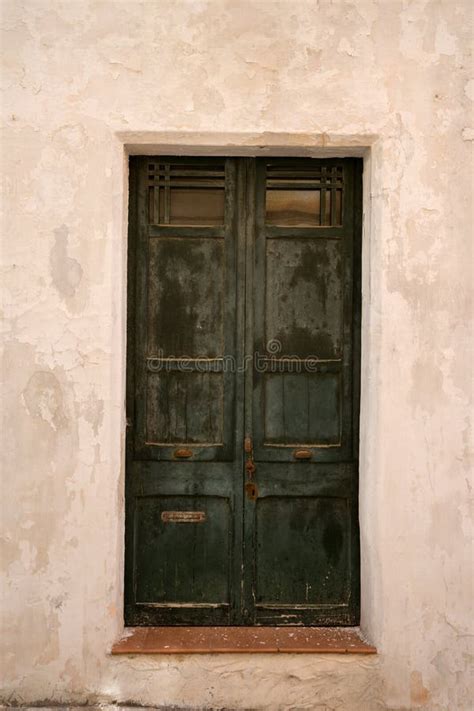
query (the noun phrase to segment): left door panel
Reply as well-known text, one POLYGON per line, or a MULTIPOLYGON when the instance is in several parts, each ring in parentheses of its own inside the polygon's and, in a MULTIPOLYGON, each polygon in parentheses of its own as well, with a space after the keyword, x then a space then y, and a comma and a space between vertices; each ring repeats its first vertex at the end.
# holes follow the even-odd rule
POLYGON ((239 476, 241 469, 237 444, 241 427, 236 395, 238 377, 232 364, 238 361, 240 321, 236 295, 238 276, 236 260, 239 229, 236 213, 238 182, 236 162, 230 159, 155 158, 141 157, 130 160, 130 192, 127 413, 126 623, 130 625, 169 624, 232 624, 238 607, 238 592, 232 584, 234 566, 240 566, 241 534, 235 509, 241 506, 239 476))

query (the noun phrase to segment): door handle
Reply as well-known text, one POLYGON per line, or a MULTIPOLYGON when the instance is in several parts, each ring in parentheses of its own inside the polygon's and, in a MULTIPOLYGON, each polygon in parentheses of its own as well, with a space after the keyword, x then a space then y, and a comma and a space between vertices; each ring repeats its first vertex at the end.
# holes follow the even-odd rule
POLYGON ((308 460, 312 458, 312 454, 311 450, 307 449, 299 449, 294 451, 294 458, 298 460, 308 460))
POLYGON ((176 449, 173 453, 173 457, 180 459, 185 459, 189 458, 193 456, 193 454, 192 450, 184 448, 179 448, 181 449, 176 449))

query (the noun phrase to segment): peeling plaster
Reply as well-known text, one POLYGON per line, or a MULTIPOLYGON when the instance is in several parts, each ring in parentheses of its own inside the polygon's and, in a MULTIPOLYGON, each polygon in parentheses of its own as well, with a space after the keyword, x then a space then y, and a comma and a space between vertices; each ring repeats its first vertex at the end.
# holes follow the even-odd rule
POLYGON ((140 704, 162 708, 301 709, 336 711, 469 711, 471 702, 472 627, 471 524, 471 396, 472 233, 471 160, 473 79, 469 72, 472 31, 471 4, 466 0, 341 0, 337 2, 240 0, 149 3, 138 0, 69 3, 6 0, 2 3, 4 195, 2 266, 4 333, 2 453, 5 473, 2 518, 3 699, 20 704, 140 704), (188 154, 364 156, 363 330, 360 486, 363 628, 379 650, 377 658, 313 655, 221 655, 113 658, 107 652, 122 630, 123 480, 127 169, 124 155, 157 152, 188 154))
POLYGON ((33 417, 39 418, 46 422, 55 430, 65 426, 66 422, 62 402, 62 394, 59 382, 52 372, 36 371, 29 380, 23 394, 23 399, 29 414, 33 417))

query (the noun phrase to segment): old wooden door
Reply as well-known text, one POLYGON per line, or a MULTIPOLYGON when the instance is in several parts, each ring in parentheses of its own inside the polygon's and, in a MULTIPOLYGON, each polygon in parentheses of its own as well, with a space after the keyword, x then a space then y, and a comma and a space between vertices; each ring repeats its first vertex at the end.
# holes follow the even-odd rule
POLYGON ((358 466, 361 160, 137 157, 130 160, 130 200, 127 401, 126 543, 125 616, 129 625, 357 624, 359 611, 358 466))

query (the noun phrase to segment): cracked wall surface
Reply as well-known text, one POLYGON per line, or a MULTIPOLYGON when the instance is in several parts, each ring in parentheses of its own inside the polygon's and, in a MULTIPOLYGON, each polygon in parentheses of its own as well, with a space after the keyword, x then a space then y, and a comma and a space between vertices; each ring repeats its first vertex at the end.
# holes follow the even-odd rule
POLYGON ((472 440, 469 426, 472 253, 472 158, 474 82, 471 75, 472 9, 468 0, 327 0, 103 1, 4 0, 1 6, 3 62, 3 265, 2 594, 3 702, 25 704, 139 704, 162 707, 338 711, 468 711, 471 702, 470 677, 472 594, 469 499, 472 482, 468 461, 472 440), (124 372, 126 267, 126 152, 149 152, 158 146, 186 151, 232 154, 280 153, 365 156, 361 465, 362 625, 379 650, 378 657, 326 655, 227 655, 110 657, 109 649, 122 630, 124 372))

